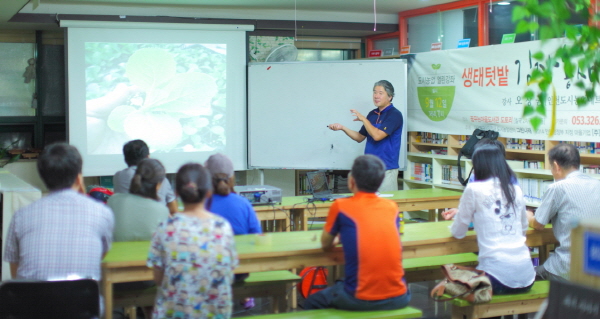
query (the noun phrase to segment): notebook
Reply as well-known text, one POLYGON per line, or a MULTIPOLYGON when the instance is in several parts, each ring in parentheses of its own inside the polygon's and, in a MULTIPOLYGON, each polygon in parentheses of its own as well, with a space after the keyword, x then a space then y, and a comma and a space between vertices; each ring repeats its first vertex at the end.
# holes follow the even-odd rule
POLYGON ((313 171, 311 172, 307 172, 308 183, 309 187, 314 199, 325 200, 332 200, 338 198, 342 198, 349 197, 348 195, 340 194, 333 194, 333 193, 329 186, 326 175, 324 171, 313 171))

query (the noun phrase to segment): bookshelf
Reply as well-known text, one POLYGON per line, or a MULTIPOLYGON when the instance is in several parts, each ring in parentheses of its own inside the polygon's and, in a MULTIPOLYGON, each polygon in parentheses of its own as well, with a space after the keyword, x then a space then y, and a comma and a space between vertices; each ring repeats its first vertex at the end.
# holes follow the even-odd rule
MULTIPOLYGON (((407 160, 407 168, 401 181, 404 189, 433 188, 442 188, 460 190, 465 188, 457 182, 456 176, 457 156, 468 136, 462 135, 441 134, 426 132, 409 132, 407 160)), ((514 171, 523 190, 528 206, 539 206, 544 191, 553 181, 553 177, 549 169, 548 151, 562 141, 517 139, 499 137, 498 140, 506 146, 506 158, 509 165, 514 171)), ((600 179, 600 143, 588 142, 564 142, 574 144, 580 151, 582 171, 595 178, 600 179)), ((472 167, 471 160, 462 157, 460 162, 463 172, 463 177, 466 179, 472 167)))

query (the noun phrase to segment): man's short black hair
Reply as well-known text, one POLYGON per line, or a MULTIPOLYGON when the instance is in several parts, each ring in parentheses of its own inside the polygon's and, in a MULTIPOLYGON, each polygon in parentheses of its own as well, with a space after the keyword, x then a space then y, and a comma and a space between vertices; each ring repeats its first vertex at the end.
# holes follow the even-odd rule
POLYGON ((356 183, 358 190, 364 192, 373 193, 378 190, 385 176, 385 166, 382 160, 373 155, 363 155, 356 158, 351 169, 351 173, 356 183))
POLYGON ((76 180, 78 175, 82 172, 82 158, 76 147, 64 143, 56 143, 48 146, 43 150, 37 163, 38 171, 47 188, 52 191, 59 190, 72 187, 76 180))
POLYGON ((580 165, 580 156, 579 152, 575 146, 571 144, 561 143, 550 150, 548 154, 550 162, 556 162, 560 167, 565 169, 574 168, 578 169, 580 165))
POLYGON ((133 140, 126 143, 123 147, 123 153, 125 158, 125 162, 126 162, 128 166, 134 166, 138 164, 142 160, 149 156, 149 149, 147 145, 143 140, 137 139, 138 140, 133 140))

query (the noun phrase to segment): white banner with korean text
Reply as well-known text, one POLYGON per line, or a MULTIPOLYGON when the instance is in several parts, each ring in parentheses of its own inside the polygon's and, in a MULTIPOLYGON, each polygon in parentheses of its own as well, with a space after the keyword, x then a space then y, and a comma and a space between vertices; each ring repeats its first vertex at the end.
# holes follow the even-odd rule
POLYGON ((564 39, 555 39, 542 44, 538 41, 422 53, 409 57, 408 90, 408 130, 448 134, 470 135, 475 128, 498 130, 501 137, 528 139, 548 139, 566 141, 600 142, 600 96, 584 107, 578 108, 576 98, 584 94, 582 90, 572 84, 580 78, 586 79, 586 74, 578 73, 575 80, 566 79, 560 63, 555 66, 553 81, 557 94, 557 124, 554 136, 549 138, 551 102, 546 103, 547 116, 537 132, 533 131, 528 119, 522 118, 524 103, 536 107, 540 102, 536 100, 526 101, 523 97, 528 79, 535 68, 547 68, 530 57, 541 49, 546 53, 552 52, 563 43, 564 39))

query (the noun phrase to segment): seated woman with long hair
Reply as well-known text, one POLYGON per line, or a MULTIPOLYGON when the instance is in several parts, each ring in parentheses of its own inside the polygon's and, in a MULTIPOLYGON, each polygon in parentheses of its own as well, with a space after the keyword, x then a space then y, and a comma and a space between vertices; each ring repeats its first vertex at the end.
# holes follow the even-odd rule
POLYGON ((498 147, 491 145, 483 145, 474 152, 472 160, 476 180, 467 185, 460 200, 459 209, 451 228, 453 236, 460 239, 464 237, 471 222, 473 222, 477 235, 479 250, 478 264, 477 269, 485 271, 491 281, 494 294, 502 294, 519 293, 529 291, 535 279, 535 272, 532 264, 529 250, 525 243, 525 235, 528 225, 522 189, 514 183, 515 175, 506 162, 503 153, 498 147))
POLYGON ((207 209, 212 212, 228 220, 232 227, 235 235, 252 234, 262 232, 260 223, 252 206, 248 200, 234 192, 235 179, 233 165, 230 159, 223 154, 217 153, 209 157, 205 164, 206 169, 210 172, 212 177, 213 195, 207 202, 207 209))
POLYGON ((153 318, 230 318, 232 310, 232 293, 233 271, 238 262, 233 233, 230 225, 225 219, 210 212, 205 207, 205 202, 212 194, 211 176, 201 164, 186 164, 179 169, 176 176, 176 192, 183 202, 184 210, 170 217, 159 225, 152 239, 147 266, 154 269, 154 280, 159 287, 156 297, 153 318))
POLYGON ((113 235, 115 242, 126 241, 146 241, 150 240, 159 223, 165 219, 169 214, 168 208, 160 202, 157 195, 157 191, 165 177, 165 168, 159 161, 155 159, 148 158, 140 161, 131 182, 130 193, 117 193, 111 196, 107 203, 113 211, 115 218, 115 224, 113 235))

